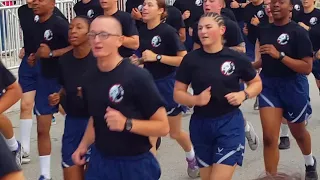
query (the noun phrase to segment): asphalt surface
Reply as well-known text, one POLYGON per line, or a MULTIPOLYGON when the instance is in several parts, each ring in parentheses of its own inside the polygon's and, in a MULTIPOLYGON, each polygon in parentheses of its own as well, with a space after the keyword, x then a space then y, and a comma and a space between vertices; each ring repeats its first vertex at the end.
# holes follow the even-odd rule
MULTIPOLYGON (((182 149, 176 142, 168 137, 164 137, 157 157, 161 165, 162 171, 162 175, 161 180, 184 180, 191 179, 187 176, 186 169, 187 165, 185 159, 185 154, 182 149)), ((251 151, 247 144, 242 167, 238 167, 233 178, 235 180, 250 180, 256 178, 264 172, 263 155, 262 146, 260 142, 261 146, 255 151, 251 151)), ((307 127, 312 137, 313 153, 320 161, 320 142, 318 138, 320 134, 320 123, 319 119, 320 111, 317 111, 320 107, 319 93, 312 75, 309 76, 311 102, 313 109, 313 115, 307 127)), ((64 127, 64 120, 61 115, 57 115, 57 124, 52 126, 51 131, 52 148, 51 171, 53 180, 62 180, 61 157, 61 139, 64 127)), ((296 172, 304 174, 304 159, 295 141, 291 138, 291 149, 280 152, 280 167, 286 172, 296 172)), ((31 156, 32 160, 29 164, 23 165, 23 170, 28 180, 37 180, 40 172, 39 161, 37 154, 36 122, 36 121, 34 121, 31 143, 31 156)), ((243 104, 241 108, 243 111, 245 117, 253 124, 261 142, 262 136, 261 124, 258 111, 253 110, 253 106, 254 100, 249 100, 243 104)), ((19 137, 19 112, 15 111, 7 114, 14 124, 16 135, 16 137, 19 137)), ((183 118, 183 129, 188 130, 189 120, 189 116, 183 118)))

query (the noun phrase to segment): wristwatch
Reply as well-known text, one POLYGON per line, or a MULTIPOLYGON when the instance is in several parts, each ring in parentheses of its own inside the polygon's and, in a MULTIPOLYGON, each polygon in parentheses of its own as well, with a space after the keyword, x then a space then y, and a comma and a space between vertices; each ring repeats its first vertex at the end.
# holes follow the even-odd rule
POLYGON ((52 58, 53 56, 53 51, 50 51, 49 56, 49 58, 52 58))
POLYGON ((125 127, 124 130, 128 132, 130 132, 132 128, 132 119, 131 118, 127 118, 125 123, 125 127))
POLYGON ((239 3, 239 7, 242 8, 242 3, 239 3))
POLYGON ((162 57, 163 56, 158 54, 156 57, 156 59, 159 63, 161 61, 162 57))
POLYGON ((280 52, 279 60, 282 61, 285 56, 286 56, 284 52, 280 52))
POLYGON ((245 97, 244 101, 248 99, 249 99, 249 95, 244 89, 243 93, 244 91, 245 97))

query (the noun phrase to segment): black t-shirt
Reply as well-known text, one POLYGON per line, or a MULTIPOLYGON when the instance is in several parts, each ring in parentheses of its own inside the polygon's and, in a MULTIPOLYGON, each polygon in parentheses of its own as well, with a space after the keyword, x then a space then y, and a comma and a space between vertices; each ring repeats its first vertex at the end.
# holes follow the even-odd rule
POLYGON ((221 15, 222 15, 229 18, 231 20, 237 22, 237 20, 234 13, 233 12, 233 11, 227 8, 222 8, 221 11, 221 15))
POLYGON ((65 110, 67 114, 76 117, 89 117, 89 114, 85 105, 85 103, 81 96, 78 93, 78 89, 83 83, 83 75, 90 69, 96 66, 96 60, 91 52, 85 57, 81 59, 78 59, 73 56, 73 51, 69 51, 69 52, 60 57, 59 61, 60 65, 60 72, 59 81, 62 86, 65 90, 66 94, 65 98, 66 98, 65 110))
POLYGON ((7 89, 8 87, 9 86, 13 84, 16 80, 16 79, 11 72, 7 69, 6 68, 2 63, 0 60, 0 94, 2 94, 3 90, 7 89))
MULTIPOLYGON (((18 12, 19 19, 20 23, 23 33, 23 37, 25 52, 26 55, 29 55, 30 53, 34 53, 37 51, 38 45, 36 42, 35 38, 35 34, 34 32, 36 31, 35 26, 36 28, 35 24, 39 21, 39 16, 35 16, 31 7, 30 9, 27 4, 26 4, 19 7, 18 12)), ((53 14, 62 18, 66 21, 68 20, 66 18, 57 7, 55 7, 53 14)))
MULTIPOLYGON (((131 13, 133 8, 136 8, 142 13, 143 6, 144 0, 127 0, 126 3, 126 13, 127 11, 130 15, 131 13)), ((136 20, 135 22, 138 29, 140 29, 140 27, 145 23, 140 20, 136 20)))
POLYGON ((132 64, 126 58, 122 63, 113 70, 109 72, 102 72, 96 67, 86 73, 84 79, 84 83, 82 87, 83 91, 83 96, 87 103, 89 114, 94 118, 95 138, 95 145, 100 152, 105 156, 133 156, 148 152, 151 147, 148 137, 128 132, 120 132, 110 131, 107 125, 104 117, 108 106, 119 111, 126 117, 134 119, 145 120, 149 119, 159 108, 164 106, 164 102, 155 85, 151 76, 147 71, 132 64))
MULTIPOLYGON (((244 16, 243 18, 245 12, 244 9, 245 8, 231 8, 230 5, 232 1, 233 3, 233 0, 226 0, 226 7, 232 10, 238 22, 243 21, 244 16)), ((240 3, 244 3, 242 4, 246 3, 246 0, 236 0, 236 2, 240 3)))
POLYGON ((306 25, 312 28, 310 30, 309 32, 309 35, 313 45, 313 49, 314 51, 318 51, 320 48, 320 10, 316 8, 312 11, 313 12, 307 13, 301 12, 297 18, 296 16, 296 22, 302 22, 306 25))
MULTIPOLYGON (((161 23, 153 29, 149 30, 146 25, 140 29, 140 44, 139 51, 142 52, 146 50, 150 50, 157 54, 171 56, 176 56, 178 51, 184 51, 185 49, 184 45, 180 40, 179 36, 177 32, 174 28, 169 25, 165 23, 161 23)), ((152 74, 154 79, 160 79, 169 75, 176 71, 176 67, 165 64, 158 62, 144 62, 144 67, 152 74)))
MULTIPOLYGON (((46 21, 41 23, 40 22, 36 23, 36 36, 37 34, 36 40, 38 47, 37 45, 37 49, 41 43, 47 44, 52 51, 55 50, 61 49, 69 46, 68 37, 69 23, 64 20, 60 17, 53 15, 46 21)), ((58 78, 59 76, 59 57, 55 57, 51 58, 41 58, 40 60, 41 68, 41 72, 44 77, 49 78, 58 78)))
MULTIPOLYGON (((115 14, 111 15, 114 17, 121 23, 122 27, 123 35, 128 37, 136 35, 138 35, 138 31, 134 21, 129 13, 118 10, 115 14)), ((127 48, 123 46, 122 45, 119 49, 119 52, 121 56, 125 57, 129 57, 133 54, 134 50, 127 48)))
POLYGON ((292 16, 292 20, 296 22, 297 22, 297 18, 301 15, 299 14, 304 11, 304 10, 301 0, 293 0, 293 5, 292 16))
POLYGON ((269 19, 265 12, 262 2, 260 5, 256 6, 251 3, 249 3, 244 9, 245 13, 244 16, 244 20, 247 25, 248 30, 248 34, 247 36, 249 41, 254 45, 258 36, 257 32, 258 33, 259 32, 258 27, 251 24, 251 19, 255 16, 257 16, 261 24, 262 23, 268 23, 269 21, 269 19))
POLYGON ((5 176, 11 173, 16 172, 21 170, 18 166, 15 160, 15 158, 12 153, 9 149, 2 135, 0 134, 0 170, 0 179, 5 176))
POLYGON ((244 55, 228 48, 225 48, 216 53, 207 53, 202 48, 189 53, 185 56, 177 72, 176 80, 188 85, 191 84, 194 91, 194 95, 199 95, 204 90, 211 86, 211 98, 208 104, 202 107, 194 106, 194 115, 204 117, 209 117, 214 118, 228 113, 238 108, 239 106, 230 105, 224 96, 232 92, 240 92, 239 80, 250 81, 255 78, 256 72, 248 58, 244 55))
MULTIPOLYGON (((288 56, 295 59, 301 59, 307 57, 313 57, 312 45, 307 31, 301 27, 293 21, 283 26, 277 26, 271 23, 269 26, 265 25, 266 26, 260 28, 259 38, 260 46, 267 44, 271 44, 280 52, 284 52, 288 56)), ((297 74, 297 73, 288 67, 280 61, 271 57, 270 55, 263 54, 261 55, 262 61, 262 72, 261 72, 264 76, 273 77, 284 77, 293 76, 297 74)))
MULTIPOLYGON (((242 37, 242 32, 240 28, 237 23, 231 20, 227 17, 223 16, 224 21, 226 28, 225 35, 224 33, 225 46, 228 47, 238 46, 240 44, 244 42, 243 35, 242 37)), ((193 27, 193 34, 192 38, 194 42, 200 45, 201 45, 201 42, 198 35, 198 23, 195 23, 193 27)))
POLYGON ((182 28, 185 28, 185 26, 182 16, 181 12, 175 7, 173 6, 168 6, 166 7, 168 15, 164 22, 170 25, 178 31, 182 28))
POLYGON ((82 15, 82 16, 86 16, 90 19, 92 20, 99 16, 104 14, 104 12, 102 8, 101 7, 99 0, 91 0, 87 3, 83 3, 82 1, 77 2, 74 7, 74 10, 77 16, 82 15))
POLYGON ((185 21, 186 28, 192 27, 193 24, 196 23, 204 12, 203 9, 203 0, 176 0, 173 5, 174 6, 180 10, 182 14, 187 10, 191 11, 190 12, 190 17, 187 19, 185 21))

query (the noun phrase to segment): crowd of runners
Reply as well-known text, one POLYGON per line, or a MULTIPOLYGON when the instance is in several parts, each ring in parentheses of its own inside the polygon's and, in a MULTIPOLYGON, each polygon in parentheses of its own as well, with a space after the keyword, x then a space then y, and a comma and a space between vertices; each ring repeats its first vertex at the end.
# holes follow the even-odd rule
POLYGON ((269 177, 278 175, 279 149, 290 149, 289 130, 298 144, 305 162, 305 180, 318 180, 317 161, 312 152, 311 138, 306 126, 312 114, 307 75, 313 73, 320 92, 320 10, 315 7, 315 0, 176 0, 172 6, 166 4, 165 0, 126 0, 126 12, 118 9, 117 0, 81 0, 74 5, 76 16, 70 23, 55 5, 55 0, 29 0, 19 8, 18 13, 23 34, 24 45, 20 53, 21 62, 18 80, 0 63, 0 87, 1 91, 0 106, 0 131, 4 137, 0 141, 0 175, 0 180, 22 180, 21 164, 27 164, 37 157, 30 157, 30 139, 33 122, 32 115, 36 114, 39 161, 39 180, 51 180, 51 149, 50 128, 55 122, 54 114, 60 112, 65 118, 61 155, 64 180, 159 180, 161 175, 160 166, 156 158, 157 150, 161 144, 161 137, 169 134, 185 152, 188 177, 206 180, 231 180, 236 168, 242 165, 246 141, 253 152, 261 145, 266 173, 269 177), (264 137, 259 140, 252 125, 243 115, 239 107, 245 100, 256 98, 253 109, 259 111, 264 137), (20 124, 20 139, 16 140, 11 121, 2 113, 21 99, 20 124), (191 114, 189 132, 182 131, 182 114, 191 114))

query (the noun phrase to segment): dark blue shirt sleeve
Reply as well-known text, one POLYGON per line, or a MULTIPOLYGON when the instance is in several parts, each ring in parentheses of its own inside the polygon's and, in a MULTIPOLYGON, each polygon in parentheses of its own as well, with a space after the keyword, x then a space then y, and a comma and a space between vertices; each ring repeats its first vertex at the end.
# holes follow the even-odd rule
POLYGON ((193 42, 198 44, 201 45, 201 42, 198 35, 198 23, 195 23, 192 27, 193 31, 192 34, 192 38, 193 42))
POLYGON ((56 7, 55 7, 53 12, 56 16, 60 17, 66 21, 67 23, 68 21, 64 14, 56 7))
POLYGON ((241 55, 239 56, 240 60, 239 58, 240 74, 240 79, 245 80, 243 81, 248 82, 252 80, 256 77, 257 73, 255 69, 254 69, 250 60, 247 56, 243 55, 241 55))
POLYGON ((190 59, 188 53, 183 59, 177 71, 176 78, 176 80, 187 85, 191 84, 192 76, 193 67, 192 67, 190 59))
POLYGON ((137 35, 139 34, 134 20, 135 19, 131 18, 130 14, 126 13, 127 15, 127 16, 124 21, 122 25, 123 25, 123 35, 128 37, 132 36, 137 35))
POLYGON ((244 40, 241 31, 240 27, 236 23, 231 20, 225 20, 226 30, 224 37, 226 42, 225 45, 226 47, 230 47, 237 46, 242 43, 244 42, 244 40))
POLYGON ((170 30, 166 37, 170 41, 167 41, 171 43, 167 45, 169 46, 167 47, 169 47, 176 50, 176 52, 183 51, 187 50, 186 49, 183 43, 181 42, 178 32, 173 29, 172 30, 171 32, 170 30))
POLYGON ((64 48, 70 45, 69 42, 68 38, 69 24, 67 21, 62 21, 64 20, 60 17, 58 17, 58 21, 56 27, 55 25, 56 29, 55 29, 57 33, 57 34, 59 37, 59 45, 60 45, 59 49, 62 48, 64 48))
POLYGON ((307 57, 313 57, 313 48, 311 40, 310 40, 308 32, 301 27, 299 27, 300 30, 296 32, 296 36, 294 38, 294 44, 296 44, 295 49, 297 53, 297 58, 301 59, 307 57))
POLYGON ((160 107, 164 107, 165 103, 156 86, 152 77, 149 72, 143 69, 140 70, 145 71, 135 78, 133 82, 135 83, 131 85, 134 86, 134 99, 138 104, 138 106, 143 115, 146 119, 150 119, 156 112, 160 107))
POLYGON ((0 91, 7 88, 9 86, 13 84, 16 80, 16 79, 10 71, 0 62, 0 84, 1 82, 0 87, 0 91))

